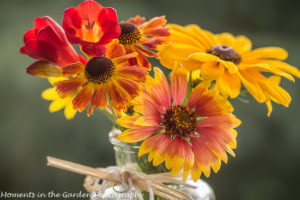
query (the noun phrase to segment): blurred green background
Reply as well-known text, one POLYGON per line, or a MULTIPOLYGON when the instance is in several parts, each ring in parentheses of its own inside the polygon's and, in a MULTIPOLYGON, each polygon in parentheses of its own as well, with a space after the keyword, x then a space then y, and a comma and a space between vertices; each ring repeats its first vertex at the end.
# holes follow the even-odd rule
MULTIPOLYGON (((0 13, 0 41, 1 47, 0 88, 1 94, 0 103, 1 107, 0 118, 0 191, 17 192, 48 192, 53 190, 57 192, 77 192, 82 190, 83 177, 46 166, 46 156, 50 155, 56 157, 96 167, 114 165, 114 153, 107 134, 112 124, 97 111, 93 117, 87 118, 85 112, 77 115, 74 120, 68 121, 63 117, 63 112, 52 114, 48 112, 49 102, 41 99, 40 94, 50 84, 45 80, 30 76, 25 73, 26 67, 32 63, 32 59, 19 53, 19 49, 22 45, 22 37, 26 30, 32 28, 34 19, 39 16, 49 15, 60 23, 64 9, 72 6, 76 6, 82 1, 62 0, 41 1, 35 0, 12 0, 1 2, 0 13)), ((235 114, 244 122, 238 129, 238 147, 236 151, 236 158, 230 158, 228 165, 224 165, 218 174, 212 174, 210 178, 205 180, 214 188, 218 200, 263 200, 300 199, 300 146, 300 125, 299 121, 300 113, 300 81, 296 80, 296 84, 283 80, 282 85, 291 95, 293 99, 289 108, 275 105, 271 117, 267 118, 265 105, 256 103, 250 97, 250 103, 246 104, 236 100, 232 101, 235 108, 235 114)), ((288 63, 298 67, 300 63, 300 30, 299 21, 300 17, 299 6, 290 1, 274 0, 225 0, 221 1, 213 0, 208 1, 200 0, 173 1, 169 0, 101 0, 102 5, 117 8, 119 20, 125 20, 138 14, 142 15, 148 18, 160 15, 166 15, 169 22, 183 25, 195 22, 204 28, 216 33, 228 31, 236 35, 243 34, 248 36, 253 42, 254 47, 269 46, 281 46, 289 51, 288 63)))

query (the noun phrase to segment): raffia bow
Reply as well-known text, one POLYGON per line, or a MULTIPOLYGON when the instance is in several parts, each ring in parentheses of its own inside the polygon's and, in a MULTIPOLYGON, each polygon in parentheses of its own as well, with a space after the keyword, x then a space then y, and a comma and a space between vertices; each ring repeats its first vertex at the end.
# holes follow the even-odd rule
MULTIPOLYGON (((170 183, 175 184, 182 185, 193 188, 194 187, 179 180, 175 177, 170 175, 170 173, 165 173, 153 174, 149 175, 142 173, 138 172, 131 168, 127 168, 123 169, 118 167, 98 168, 94 168, 79 164, 55 158, 51 157, 47 157, 47 165, 53 167, 59 168, 68 171, 87 176, 84 185, 88 192, 101 191, 101 187, 106 188, 112 184, 127 184, 129 188, 133 187, 136 191, 141 190, 149 192, 151 200, 153 198, 153 194, 171 200, 192 200, 192 197, 190 195, 175 189, 164 184, 165 183, 170 183), (95 185, 95 178, 103 180, 102 185, 95 185), (106 186, 103 187, 104 183, 106 186)), ((139 195, 138 195, 140 199, 144 199, 139 195)))

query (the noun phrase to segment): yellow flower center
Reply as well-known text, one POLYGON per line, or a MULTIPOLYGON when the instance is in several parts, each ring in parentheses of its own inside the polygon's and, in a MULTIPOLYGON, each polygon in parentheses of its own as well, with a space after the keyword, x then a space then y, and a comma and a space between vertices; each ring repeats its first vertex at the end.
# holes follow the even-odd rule
POLYGON ((212 54, 219 57, 221 59, 227 61, 233 62, 235 64, 239 64, 241 62, 241 58, 239 54, 231 47, 226 45, 216 45, 208 50, 207 53, 212 54))
POLYGON ((137 42, 141 39, 142 35, 138 28, 133 24, 126 22, 122 22, 124 23, 120 23, 121 31, 121 33, 119 37, 118 38, 120 43, 124 45, 128 45, 133 44, 137 42))
POLYGON ((173 136, 179 136, 184 137, 193 134, 196 128, 196 117, 193 111, 189 108, 185 106, 179 105, 174 105, 167 109, 165 113, 163 115, 163 125, 165 126, 166 132, 172 135, 173 136))
POLYGON ((116 68, 113 62, 109 59, 105 57, 95 57, 91 59, 90 59, 85 67, 85 76, 88 80, 90 82, 97 84, 105 83, 106 81, 112 77, 115 72, 116 68))

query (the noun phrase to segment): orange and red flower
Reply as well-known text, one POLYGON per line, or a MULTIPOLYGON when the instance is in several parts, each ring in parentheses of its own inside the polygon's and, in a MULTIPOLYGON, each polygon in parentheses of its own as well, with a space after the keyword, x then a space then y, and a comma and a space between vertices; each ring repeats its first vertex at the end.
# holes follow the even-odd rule
POLYGON ((144 140, 139 151, 139 156, 149 153, 148 160, 153 161, 154 167, 165 161, 165 164, 168 169, 172 169, 172 175, 177 175, 181 170, 184 181, 190 173, 195 182, 203 172, 206 177, 210 175, 211 167, 215 173, 220 169, 221 161, 227 162, 227 152, 234 156, 232 149, 236 148, 236 140, 237 132, 233 129, 239 125, 240 121, 231 113, 233 109, 229 102, 223 97, 219 95, 216 89, 208 90, 209 82, 204 82, 200 84, 192 91, 187 104, 183 104, 187 91, 187 71, 183 68, 176 68, 171 75, 171 90, 164 74, 158 68, 154 68, 155 74, 155 78, 148 76, 146 81, 145 88, 136 100, 135 110, 141 115, 128 116, 118 119, 117 122, 128 129, 119 135, 120 140, 126 142, 136 142, 144 140), (173 97, 173 103, 170 102, 173 97))
POLYGON ((107 46, 107 50, 105 56, 91 58, 86 65, 79 63, 72 64, 63 68, 61 73, 65 76, 69 76, 70 79, 54 83, 58 93, 63 97, 69 96, 79 88, 83 89, 74 97, 73 104, 74 109, 78 109, 80 112, 84 110, 89 103, 88 115, 92 114, 94 107, 103 108, 107 106, 107 94, 111 101, 112 105, 117 111, 125 108, 132 99, 140 93, 140 82, 144 82, 147 71, 136 65, 131 65, 128 63, 128 59, 135 57, 137 53, 126 54, 125 49, 121 46, 118 45, 116 40, 115 40, 108 45, 107 46))
POLYGON ((92 56, 101 56, 105 54, 105 47, 104 45, 110 42, 115 38, 118 37, 121 31, 118 22, 117 15, 116 11, 112 8, 106 8, 101 5, 95 1, 91 0, 87 0, 76 7, 71 7, 64 12, 63 19, 63 27, 70 42, 74 44, 80 44, 83 51, 85 53, 92 56))
POLYGON ((119 39, 119 43, 123 45, 128 53, 134 52, 138 52, 140 54, 136 58, 130 59, 131 64, 136 64, 149 70, 151 69, 151 65, 149 61, 148 61, 146 57, 158 57, 156 53, 152 51, 156 49, 158 45, 164 43, 169 35, 169 28, 164 27, 167 21, 164 16, 159 17, 155 17, 146 22, 144 17, 137 16, 134 18, 132 18, 125 22, 120 23, 121 31, 121 35, 117 38, 119 39))
MULTIPOLYGON (((35 19, 34 24, 34 28, 27 31, 24 35, 24 46, 20 48, 20 52, 40 61, 52 63, 61 67, 63 67, 71 63, 78 62, 80 58, 67 39, 62 28, 51 18, 46 16, 47 17, 40 17, 35 19)), ((27 72, 31 73, 31 69, 27 72)), ((35 68, 34 71, 39 70, 35 68)))

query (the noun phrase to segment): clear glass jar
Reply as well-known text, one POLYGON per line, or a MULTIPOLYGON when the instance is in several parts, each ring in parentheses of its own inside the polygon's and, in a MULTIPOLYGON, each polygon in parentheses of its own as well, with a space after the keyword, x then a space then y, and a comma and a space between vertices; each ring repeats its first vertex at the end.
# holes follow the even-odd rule
MULTIPOLYGON (((147 155, 143 156, 140 158, 138 157, 139 145, 135 143, 126 143, 119 141, 117 137, 121 132, 117 129, 113 129, 109 134, 109 139, 112 144, 115 152, 115 157, 117 166, 122 167, 135 166, 137 170, 143 172, 147 174, 167 172, 167 170, 164 166, 164 164, 160 165, 156 167, 153 167, 152 163, 147 161, 147 155)), ((195 183, 189 176, 186 182, 191 185, 196 186, 196 188, 190 188, 182 186, 175 186, 179 188, 178 189, 191 195, 194 200, 216 200, 215 195, 211 187, 204 181, 200 179, 195 183)), ((144 200, 147 200, 149 195, 143 195, 144 200)), ((163 198, 155 197, 155 200, 163 200, 163 198)), ((134 200, 129 198, 127 199, 134 200)))

